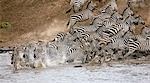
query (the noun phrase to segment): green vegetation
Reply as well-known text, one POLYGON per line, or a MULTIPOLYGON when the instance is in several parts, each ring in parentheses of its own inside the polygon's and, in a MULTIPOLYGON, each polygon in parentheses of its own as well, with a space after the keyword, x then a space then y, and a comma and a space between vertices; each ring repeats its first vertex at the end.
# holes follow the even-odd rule
POLYGON ((0 29, 7 29, 11 28, 11 26, 10 22, 0 22, 0 29))

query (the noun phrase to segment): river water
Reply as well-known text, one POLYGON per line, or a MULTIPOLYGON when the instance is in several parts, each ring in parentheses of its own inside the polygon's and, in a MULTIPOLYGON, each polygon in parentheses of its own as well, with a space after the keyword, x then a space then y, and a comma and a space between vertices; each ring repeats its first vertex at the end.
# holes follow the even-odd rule
POLYGON ((51 67, 44 69, 28 69, 20 70, 14 73, 12 68, 10 64, 10 58, 8 54, 6 53, 4 54, 0 54, 0 83, 150 83, 150 64, 129 65, 121 64, 115 64, 111 66, 104 67, 96 66, 91 67, 87 66, 80 67, 78 68, 74 68, 73 65, 60 65, 51 67))

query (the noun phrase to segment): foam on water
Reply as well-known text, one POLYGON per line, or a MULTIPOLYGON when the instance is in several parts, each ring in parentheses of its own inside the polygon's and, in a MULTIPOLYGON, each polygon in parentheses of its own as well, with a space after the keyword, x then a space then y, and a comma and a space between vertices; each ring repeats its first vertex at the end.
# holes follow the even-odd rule
POLYGON ((76 82, 83 83, 149 83, 150 81, 150 64, 131 65, 126 65, 120 64, 112 65, 112 67, 94 67, 85 66, 77 68, 74 68, 73 65, 58 65, 52 66, 48 68, 44 69, 34 69, 36 70, 30 69, 32 70, 28 69, 20 70, 15 73, 14 74, 12 68, 10 65, 10 58, 8 54, 7 53, 5 54, 0 54, 0 83, 78 83, 76 82))

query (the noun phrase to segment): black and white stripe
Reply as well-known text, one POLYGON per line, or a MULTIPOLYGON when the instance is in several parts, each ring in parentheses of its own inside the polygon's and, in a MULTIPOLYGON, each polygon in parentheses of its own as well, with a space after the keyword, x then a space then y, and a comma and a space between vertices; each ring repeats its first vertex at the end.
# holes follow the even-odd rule
POLYGON ((53 41, 57 42, 61 42, 64 41, 65 37, 67 34, 65 32, 61 32, 57 34, 53 41))
POLYGON ((67 25, 68 27, 68 29, 73 28, 74 25, 78 22, 84 21, 85 20, 92 19, 94 15, 93 16, 93 11, 95 8, 95 4, 92 2, 90 2, 87 9, 82 11, 78 13, 76 13, 70 16, 70 18, 67 25))
POLYGON ((118 9, 116 2, 116 0, 111 0, 111 1, 107 3, 109 4, 107 4, 99 10, 101 10, 101 13, 106 13, 110 15, 115 11, 119 10, 118 9))
POLYGON ((70 3, 70 7, 68 11, 66 11, 66 13, 70 12, 73 8, 73 12, 76 13, 82 10, 82 9, 86 2, 87 3, 91 1, 92 0, 71 0, 70 3))
POLYGON ((123 12, 122 14, 123 18, 124 19, 125 19, 129 16, 133 16, 134 14, 134 13, 131 9, 130 7, 126 7, 123 12))

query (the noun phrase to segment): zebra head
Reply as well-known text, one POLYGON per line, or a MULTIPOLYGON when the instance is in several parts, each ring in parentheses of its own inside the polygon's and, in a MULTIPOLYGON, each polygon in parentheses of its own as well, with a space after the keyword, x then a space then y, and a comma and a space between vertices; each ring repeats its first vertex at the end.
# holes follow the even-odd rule
POLYGON ((127 18, 123 20, 125 24, 127 24, 129 27, 133 25, 137 25, 139 22, 140 21, 138 17, 132 16, 127 16, 129 17, 125 17, 127 18))
POLYGON ((121 14, 120 15, 117 11, 113 11, 115 12, 111 15, 110 20, 111 18, 114 22, 116 19, 116 22, 122 20, 123 20, 123 18, 121 14))
POLYGON ((97 4, 92 1, 90 1, 87 6, 87 10, 88 9, 92 11, 95 9, 96 5, 97 4))
POLYGON ((147 39, 150 39, 150 27, 146 26, 144 26, 142 30, 142 34, 144 37, 145 35, 147 39))
POLYGON ((145 22, 143 18, 139 15, 137 16, 135 16, 134 22, 136 25, 140 24, 145 25, 145 22))
POLYGON ((122 14, 123 18, 125 19, 129 16, 134 16, 134 12, 132 11, 130 7, 128 7, 125 9, 124 10, 122 14))

